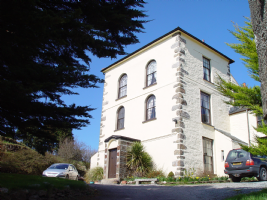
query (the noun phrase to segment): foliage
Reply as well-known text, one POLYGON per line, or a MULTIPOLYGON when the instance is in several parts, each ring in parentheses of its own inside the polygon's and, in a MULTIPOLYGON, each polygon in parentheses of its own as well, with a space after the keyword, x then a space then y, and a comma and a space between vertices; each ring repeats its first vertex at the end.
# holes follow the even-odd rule
POLYGON ((233 106, 243 106, 251 110, 254 114, 258 115, 262 115, 262 108, 261 97, 260 88, 259 86, 249 87, 240 86, 235 84, 231 82, 228 82, 224 80, 220 77, 219 76, 216 84, 216 86, 215 84, 217 90, 223 95, 231 99, 228 99, 230 100, 224 102, 226 103, 233 106))
POLYGON ((7 153, 3 156, 1 164, 1 171, 8 172, 24 174, 28 174, 41 175, 44 170, 51 164, 48 160, 44 159, 44 156, 43 156, 35 151, 28 149, 23 149, 13 153, 7 153))
POLYGON ((163 171, 161 170, 153 170, 149 172, 148 172, 146 176, 148 178, 152 178, 165 177, 163 171))
POLYGON ((78 141, 73 138, 66 138, 59 143, 58 156, 69 160, 82 161, 88 163, 90 162, 91 156, 95 154, 96 152, 96 150, 92 150, 91 147, 86 145, 85 143, 81 142, 78 141))
POLYGON ((49 167, 51 165, 55 163, 70 163, 74 165, 77 169, 80 175, 83 176, 87 170, 85 165, 84 162, 80 162, 71 160, 64 159, 58 156, 53 155, 49 153, 46 153, 45 156, 40 154, 34 150, 30 149, 21 149, 17 151, 12 153, 13 152, 8 152, 3 154, 2 159, 0 163, 1 168, 1 172, 24 174, 41 175, 43 171, 49 167))
MULTIPOLYGON (((224 96, 229 98, 229 100, 224 102, 233 106, 239 106, 248 108, 252 113, 258 116, 263 116, 262 104, 262 100, 261 89, 259 86, 250 87, 244 86, 239 86, 232 83, 224 80, 219 76, 216 85, 216 89, 224 96)), ((238 53, 247 58, 241 60, 245 61, 245 66, 249 69, 250 75, 254 80, 259 81, 259 62, 258 60, 254 35, 250 21, 247 21, 245 27, 241 27, 235 26, 235 32, 229 31, 242 43, 234 44, 227 44, 231 47, 238 53)), ((260 155, 267 155, 267 143, 266 139, 262 138, 256 137, 257 145, 250 144, 252 145, 250 147, 242 145, 241 146, 243 149, 253 154, 260 155)), ((259 125, 255 130, 264 134, 267 135, 267 127, 263 120, 261 125, 259 125)))
POLYGON ((9 189, 10 190, 27 189, 42 190, 46 190, 54 188, 65 189, 67 184, 71 189, 84 189, 86 188, 86 184, 84 182, 80 181, 74 181, 65 179, 57 178, 43 177, 39 175, 30 175, 16 174, 4 173, 0 173, 0 187, 4 187, 9 189))
POLYGON ((174 177, 174 173, 172 171, 170 172, 169 173, 167 177, 174 177))
POLYGON ((85 175, 85 180, 88 184, 91 181, 95 181, 102 180, 103 178, 103 168, 101 167, 97 167, 87 170, 86 174, 85 175))
POLYGON ((249 21, 245 21, 246 26, 242 27, 240 27, 236 24, 234 24, 235 31, 228 31, 241 43, 231 43, 233 44, 225 43, 229 46, 237 53, 238 53, 244 57, 246 58, 241 58, 241 60, 245 62, 245 65, 248 70, 250 74, 250 75, 254 80, 259 81, 259 68, 258 57, 256 49, 256 44, 254 39, 254 35, 251 24, 250 19, 246 17, 246 18, 249 21))
POLYGON ((134 142, 131 146, 131 147, 127 149, 127 162, 126 164, 129 170, 130 170, 133 172, 134 176, 142 176, 149 172, 152 168, 153 164, 152 163, 152 159, 150 155, 146 152, 144 146, 139 142, 134 142))
POLYGON ((36 150, 39 153, 43 155, 46 153, 44 152, 53 152, 58 151, 59 145, 60 140, 63 140, 68 137, 69 138, 73 138, 73 134, 71 129, 57 129, 50 133, 49 133, 52 138, 38 137, 30 133, 25 133, 27 134, 22 133, 18 130, 19 131, 16 131, 14 138, 18 139, 16 140, 21 140, 22 142, 23 143, 29 147, 36 150))
POLYGON ((146 21, 140 19, 146 17, 144 11, 137 9, 143 7, 144 1, 106 1, 102 0, 96 1, 75 1, 59 0, 55 1, 39 0, 27 0, 21 1, 9 0, 0 2, 0 11, 1 27, 0 36, 1 40, 0 51, 0 134, 14 138, 17 129, 22 134, 27 134, 31 137, 35 136, 44 140, 57 142, 57 137, 53 135, 56 130, 67 129, 79 129, 89 124, 89 119, 93 117, 89 113, 94 109, 88 106, 67 105, 62 99, 62 95, 77 95, 73 88, 96 88, 98 83, 104 82, 94 75, 89 73, 91 59, 89 53, 100 58, 105 57, 114 58, 118 55, 125 55, 124 46, 139 42, 135 34, 141 32, 146 21))

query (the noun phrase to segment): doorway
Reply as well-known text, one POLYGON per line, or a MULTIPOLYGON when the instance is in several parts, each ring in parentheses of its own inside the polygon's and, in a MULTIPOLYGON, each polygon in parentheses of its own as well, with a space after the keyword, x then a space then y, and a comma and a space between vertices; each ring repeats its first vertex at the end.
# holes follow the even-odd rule
POLYGON ((110 149, 109 152, 109 167, 108 174, 108 178, 116 178, 116 171, 117 155, 117 148, 113 149, 110 149))

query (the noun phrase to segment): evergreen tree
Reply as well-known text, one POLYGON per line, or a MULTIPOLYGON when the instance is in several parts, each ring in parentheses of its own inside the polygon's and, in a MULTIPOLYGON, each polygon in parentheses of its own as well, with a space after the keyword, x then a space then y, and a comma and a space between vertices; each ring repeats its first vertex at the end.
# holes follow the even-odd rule
MULTIPOLYGON (((231 82, 224 80, 219 76, 216 85, 216 89, 223 95, 229 98, 229 101, 224 102, 233 106, 239 106, 248 108, 254 114, 258 116, 262 116, 263 114, 262 108, 261 89, 259 86, 248 87, 243 85, 237 85, 231 82)), ((235 50, 238 53, 246 58, 241 58, 244 62, 251 76, 254 80, 259 81, 259 67, 255 41, 251 23, 250 21, 246 21, 246 26, 242 27, 234 26, 236 31, 229 31, 241 42, 236 44, 226 44, 235 50)), ((241 145, 243 149, 257 155, 267 155, 267 140, 263 138, 256 137, 257 145, 251 145, 250 147, 241 145)), ((256 128, 255 126, 256 131, 261 132, 267 135, 267 127, 263 120, 261 125, 256 128)))
POLYGON ((89 73, 91 59, 87 56, 88 51, 99 58, 104 57, 116 58, 117 55, 125 55, 124 46, 137 43, 136 33, 142 32, 143 26, 146 21, 140 19, 146 16, 143 11, 136 8, 143 8, 144 1, 128 0, 107 1, 103 0, 0 0, 0 36, 1 40, 0 51, 0 134, 14 138, 18 129, 20 134, 55 141, 54 132, 60 129, 78 129, 89 124, 89 120, 92 116, 88 113, 94 109, 87 106, 66 105, 61 98, 62 95, 78 95, 72 89, 77 87, 88 88, 96 88, 98 83, 104 82, 94 75, 89 73))
MULTIPOLYGON (((73 136, 72 130, 70 129, 65 129, 67 130, 61 129, 57 129, 59 130, 54 130, 50 132, 49 132, 46 134, 50 137, 37 137, 30 133, 22 133, 18 130, 15 135, 15 139, 20 141, 29 147, 36 150, 39 153, 43 155, 47 152, 54 153, 52 152, 57 152, 59 148, 60 141, 64 140, 65 138, 69 138, 74 139, 73 136)), ((38 131, 37 127, 36 129, 31 131, 32 132, 38 132, 38 131)))

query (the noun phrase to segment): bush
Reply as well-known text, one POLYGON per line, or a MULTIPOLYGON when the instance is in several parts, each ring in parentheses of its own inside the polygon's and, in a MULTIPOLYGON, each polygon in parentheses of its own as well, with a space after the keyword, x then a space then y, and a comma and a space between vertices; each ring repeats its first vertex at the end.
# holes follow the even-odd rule
POLYGON ((173 178, 174 177, 174 173, 172 171, 170 172, 169 173, 167 177, 168 178, 173 178))
POLYGON ((38 175, 42 174, 42 171, 46 169, 50 164, 48 160, 46 159, 40 154, 33 150, 27 149, 22 149, 14 153, 5 153, 3 156, 1 163, 1 171, 3 172, 7 172, 23 174, 29 174, 38 175))
POLYGON ((102 180, 103 178, 103 168, 101 167, 97 167, 90 169, 86 172, 85 176, 85 180, 88 184, 91 181, 95 181, 102 180))
POLYGON ((126 164, 129 170, 131 170, 133 175, 136 176, 142 176, 149 172, 152 168, 152 159, 150 155, 146 152, 144 146, 139 142, 134 142, 131 146, 127 151, 127 162, 126 164))
POLYGON ((164 177, 164 174, 162 170, 153 170, 149 172, 146 176, 147 178, 151 178, 164 177))
POLYGON ((2 160, 0 163, 1 168, 1 172, 12 173, 24 174, 41 175, 43 171, 49 167, 51 165, 55 163, 70 163, 74 165, 77 169, 80 175, 84 176, 87 170, 85 165, 84 162, 81 162, 64 159, 58 156, 53 155, 47 152, 44 156, 40 154, 34 150, 30 149, 21 149, 15 152, 5 152, 3 155, 2 160))

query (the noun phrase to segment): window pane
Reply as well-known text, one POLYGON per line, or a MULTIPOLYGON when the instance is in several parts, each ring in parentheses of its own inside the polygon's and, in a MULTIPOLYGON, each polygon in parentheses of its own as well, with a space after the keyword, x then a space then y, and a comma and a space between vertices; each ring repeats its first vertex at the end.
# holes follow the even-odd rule
POLYGON ((204 171, 207 172, 213 172, 213 155, 212 144, 212 140, 205 138, 203 138, 203 159, 204 171))
POLYGON ((150 119, 156 118, 156 108, 155 110, 156 106, 156 100, 155 96, 151 96, 147 101, 147 114, 146 118, 147 120, 150 119))
POLYGON ((120 98, 127 95, 127 75, 125 75, 120 79, 119 86, 119 93, 118 98, 120 98))
POLYGON ((147 67, 147 86, 151 85, 152 84, 156 83, 156 63, 157 62, 153 61, 152 62, 151 61, 147 67))
POLYGON ((211 124, 210 123, 210 96, 206 94, 201 92, 201 118, 202 122, 207 123, 211 124))
POLYGON ((118 112, 117 127, 117 129, 121 129, 124 128, 124 122, 125 110, 123 106, 118 112))
POLYGON ((125 75, 121 78, 120 83, 120 87, 128 85, 127 84, 127 75, 125 75))
POLYGON ((203 79, 209 81, 210 81, 210 61, 207 59, 203 57, 203 79))

